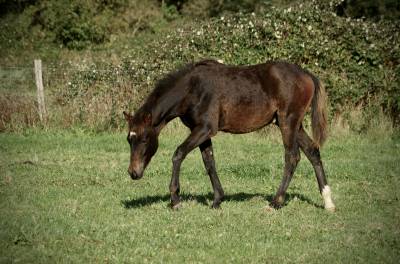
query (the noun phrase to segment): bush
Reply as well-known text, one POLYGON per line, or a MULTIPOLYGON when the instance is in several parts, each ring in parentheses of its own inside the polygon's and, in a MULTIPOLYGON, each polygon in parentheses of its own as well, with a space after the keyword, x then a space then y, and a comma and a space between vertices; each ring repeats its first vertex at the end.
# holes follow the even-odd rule
POLYGON ((229 15, 198 23, 187 23, 184 27, 162 33, 153 41, 146 44, 146 48, 131 49, 119 65, 97 65, 97 67, 109 69, 113 72, 118 69, 118 75, 127 90, 121 90, 120 86, 115 86, 115 82, 107 79, 116 77, 115 73, 77 74, 72 83, 76 92, 65 94, 64 100, 73 101, 82 99, 81 93, 89 92, 92 96, 101 96, 100 90, 108 94, 112 93, 119 94, 115 104, 122 107, 129 105, 131 109, 137 109, 153 87, 156 80, 166 73, 185 63, 205 58, 219 58, 230 64, 251 64, 260 63, 270 60, 286 60, 298 64, 316 74, 325 84, 330 100, 331 116, 344 115, 349 106, 363 108, 378 107, 394 118, 400 115, 399 64, 400 60, 399 39, 399 24, 388 23, 384 21, 376 23, 364 20, 339 17, 335 14, 335 5, 327 3, 317 5, 313 2, 287 8, 274 8, 262 14, 253 14, 229 15), (105 83, 103 89, 98 86, 100 81, 105 83))
POLYGON ((383 0, 379 1, 373 0, 343 0, 337 7, 337 15, 344 16, 356 18, 360 18, 364 17, 372 19, 376 21, 382 19, 391 19, 398 20, 400 17, 400 2, 396 0, 383 0))
POLYGON ((92 2, 86 1, 43 1, 40 6, 36 6, 32 11, 33 15, 32 25, 40 25, 45 30, 51 33, 56 43, 63 44, 65 47, 73 49, 82 49, 87 47, 91 44, 96 44, 103 43, 107 38, 108 34, 105 21, 96 19, 96 11, 100 8, 92 2))
MULTIPOLYGON (((261 63, 270 60, 284 60, 298 64, 316 74, 325 84, 329 97, 331 118, 342 119, 347 117, 348 109, 365 109, 365 123, 355 125, 357 131, 362 129, 379 109, 399 123, 400 111, 400 90, 399 81, 400 71, 399 24, 384 20, 374 22, 369 20, 348 18, 336 15, 336 8, 342 1, 324 1, 301 3, 285 7, 271 7, 262 11, 251 13, 225 13, 212 19, 196 21, 185 18, 174 17, 177 12, 185 13, 185 7, 193 1, 186 1, 180 9, 162 9, 158 7, 157 11, 140 14, 144 18, 135 20, 136 15, 128 16, 123 6, 125 2, 121 0, 114 8, 121 8, 121 17, 127 16, 124 20, 133 22, 123 30, 136 29, 147 26, 152 29, 141 38, 133 40, 119 35, 119 40, 124 40, 123 45, 118 41, 99 46, 100 51, 91 53, 91 57, 96 59, 95 63, 81 61, 79 70, 73 71, 63 76, 64 80, 54 85, 55 107, 61 106, 61 112, 66 113, 71 123, 84 123, 96 128, 118 127, 124 124, 120 112, 127 109, 136 111, 159 78, 183 64, 206 58, 216 58, 235 65, 261 63), (156 23, 153 18, 168 15, 173 22, 162 24, 156 34, 152 33, 156 23), (113 56, 113 63, 108 59, 113 56)), ((47 27, 66 32, 58 38, 66 38, 66 42, 75 48, 81 48, 100 37, 97 41, 101 43, 103 30, 108 31, 107 27, 99 27, 98 31, 87 21, 96 20, 97 25, 105 25, 107 15, 91 17, 95 9, 104 14, 113 14, 114 9, 103 5, 89 8, 86 4, 76 3, 82 10, 78 12, 82 23, 76 24, 74 19, 60 18, 54 10, 42 16, 47 27), (56 22, 62 19, 65 24, 56 22)), ((143 9, 138 4, 137 15, 143 9)), ((120 20, 109 20, 118 25, 120 20)), ((63 3, 53 3, 61 7, 63 3)))
POLYGON ((8 46, 9 43, 19 45, 21 38, 33 43, 46 40, 70 49, 84 49, 94 45, 105 43, 110 39, 110 35, 125 32, 123 33, 150 28, 151 23, 159 19, 163 19, 156 0, 143 1, 139 0, 130 1, 124 0, 97 0, 81 1, 77 0, 67 1, 53 1, 45 0, 29 1, 15 0, 6 5, 6 10, 0 26, 0 41, 8 46))

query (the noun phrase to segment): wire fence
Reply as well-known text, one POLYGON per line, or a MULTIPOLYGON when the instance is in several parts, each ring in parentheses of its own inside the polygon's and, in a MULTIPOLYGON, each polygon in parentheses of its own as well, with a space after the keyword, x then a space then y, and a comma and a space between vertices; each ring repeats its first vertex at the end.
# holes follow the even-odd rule
POLYGON ((9 92, 14 92, 23 90, 25 91, 34 90, 35 86, 35 83, 33 67, 13 66, 0 66, 0 89, 4 92, 8 91, 9 92))
MULTIPOLYGON (((36 91, 35 82, 34 67, 32 62, 32 66, 16 66, 0 65, 0 89, 4 91, 13 91, 17 90, 28 91, 36 91)), ((118 73, 113 69, 102 69, 96 68, 95 70, 89 69, 83 69, 80 67, 75 67, 70 65, 66 66, 61 66, 55 67, 43 65, 42 71, 43 79, 43 83, 45 87, 50 89, 56 85, 68 85, 71 81, 76 75, 86 75, 93 72, 106 74, 107 73, 113 74, 118 73)))
MULTIPOLYGON (((118 125, 120 109, 128 110, 136 106, 141 98, 139 94, 143 92, 144 83, 150 83, 148 75, 135 73, 128 69, 123 70, 121 66, 107 65, 103 69, 97 65, 71 65, 43 64, 41 73, 43 82, 45 107, 50 113, 50 122, 60 122, 66 125, 77 123, 90 123, 93 127, 100 123, 104 127, 111 123, 114 127, 118 125), (59 116, 55 117, 56 111, 59 116)), ((36 84, 34 63, 30 65, 0 65, 0 131, 11 127, 11 130, 17 124, 22 126, 40 124, 42 119, 40 97, 36 84)))

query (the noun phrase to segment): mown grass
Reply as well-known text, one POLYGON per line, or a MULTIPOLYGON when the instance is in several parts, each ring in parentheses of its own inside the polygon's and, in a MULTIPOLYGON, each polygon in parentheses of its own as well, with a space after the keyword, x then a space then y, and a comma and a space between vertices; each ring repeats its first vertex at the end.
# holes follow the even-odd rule
POLYGON ((178 211, 170 211, 168 188, 171 171, 171 156, 183 137, 182 133, 171 130, 162 134, 159 151, 153 159, 142 181, 132 181, 127 174, 129 152, 125 134, 94 134, 78 132, 27 132, 23 134, 0 134, 0 262, 47 263, 69 262, 78 263, 94 262, 133 263, 159 262, 194 263, 274 263, 278 262, 322 263, 396 263, 400 255, 400 221, 399 186, 400 138, 369 138, 357 135, 330 139, 322 153, 338 212, 331 214, 322 209, 322 203, 312 168, 303 156, 288 192, 288 203, 282 210, 268 212, 263 209, 277 189, 281 179, 283 162, 282 147, 278 140, 271 140, 258 134, 242 135, 219 134, 213 142, 219 175, 227 196, 221 210, 210 210, 212 196, 210 183, 202 164, 199 151, 192 152, 184 162, 181 174, 183 208, 178 211))

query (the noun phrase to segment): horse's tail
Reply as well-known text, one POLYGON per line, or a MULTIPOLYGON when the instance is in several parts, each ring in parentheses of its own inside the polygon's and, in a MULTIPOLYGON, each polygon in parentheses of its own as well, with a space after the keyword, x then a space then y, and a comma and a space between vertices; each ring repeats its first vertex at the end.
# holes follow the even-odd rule
POLYGON ((327 114, 326 95, 325 88, 321 83, 315 76, 311 75, 313 80, 315 89, 314 94, 312 101, 312 110, 311 114, 312 122, 312 130, 313 138, 316 144, 320 147, 322 146, 327 137, 327 114))

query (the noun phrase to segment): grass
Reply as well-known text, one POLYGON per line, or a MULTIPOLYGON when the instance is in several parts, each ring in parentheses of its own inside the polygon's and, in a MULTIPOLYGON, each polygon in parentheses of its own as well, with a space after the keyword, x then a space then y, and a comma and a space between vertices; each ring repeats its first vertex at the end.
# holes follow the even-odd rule
POLYGON ((84 263, 89 262, 138 263, 154 262, 195 263, 272 263, 281 262, 322 263, 396 263, 400 255, 400 178, 400 138, 371 138, 355 135, 331 139, 323 149, 322 153, 337 209, 336 214, 324 211, 312 168, 303 156, 288 191, 287 205, 281 210, 270 212, 263 210, 280 183, 283 164, 283 150, 278 140, 270 140, 257 134, 243 135, 218 134, 213 143, 219 175, 227 196, 221 210, 210 210, 212 196, 210 183, 202 164, 199 151, 192 152, 184 162, 181 174, 183 208, 178 211, 169 210, 168 186, 171 172, 171 158, 175 148, 183 139, 180 131, 175 135, 172 130, 162 133, 159 151, 153 159, 142 180, 133 182, 127 174, 129 152, 124 133, 93 134, 76 131, 27 132, 23 134, 0 134, 0 263, 22 262, 27 263, 84 263))

